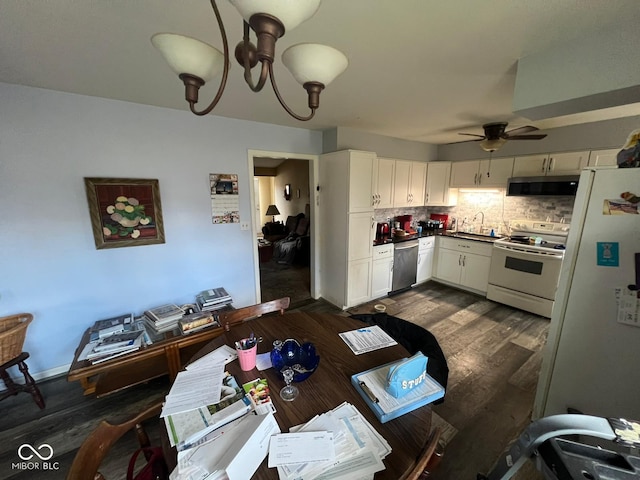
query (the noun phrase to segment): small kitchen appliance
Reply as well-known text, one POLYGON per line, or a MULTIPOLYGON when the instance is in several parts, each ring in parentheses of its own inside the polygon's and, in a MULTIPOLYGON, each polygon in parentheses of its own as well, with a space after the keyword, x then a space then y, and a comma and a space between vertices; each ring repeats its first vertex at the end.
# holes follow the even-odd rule
POLYGON ((442 225, 442 231, 439 233, 442 233, 447 230, 448 230, 449 222, 449 215, 447 214, 439 214, 433 213, 431 214, 430 215, 430 219, 433 220, 440 221, 442 225))
POLYGON ((376 240, 380 240, 390 235, 390 228, 388 223, 384 222, 383 223, 379 223, 377 224, 376 235, 376 240))
POLYGON ((407 232, 411 230, 412 216, 413 215, 403 215, 396 217, 396 219, 400 224, 399 228, 407 232))

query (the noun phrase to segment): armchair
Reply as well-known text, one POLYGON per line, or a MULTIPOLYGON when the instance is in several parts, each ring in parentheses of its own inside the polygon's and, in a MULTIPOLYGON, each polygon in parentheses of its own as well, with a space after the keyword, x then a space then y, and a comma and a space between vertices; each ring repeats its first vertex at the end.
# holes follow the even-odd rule
POLYGON ((273 254, 273 258, 277 263, 290 265, 294 263, 307 264, 309 260, 310 250, 309 226, 310 222, 308 217, 303 214, 293 217, 287 218, 287 225, 291 225, 290 220, 296 220, 295 225, 285 238, 275 241, 273 244, 274 249, 273 254))

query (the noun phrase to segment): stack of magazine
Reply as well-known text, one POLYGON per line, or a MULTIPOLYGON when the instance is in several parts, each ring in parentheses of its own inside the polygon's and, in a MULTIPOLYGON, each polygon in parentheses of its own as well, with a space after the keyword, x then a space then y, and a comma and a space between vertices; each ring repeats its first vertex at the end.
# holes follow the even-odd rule
POLYGON ((172 304, 167 304, 147 310, 144 313, 146 325, 155 333, 162 333, 174 330, 178 328, 178 323, 184 315, 184 311, 176 305, 172 304))
POLYGON ((196 295, 196 303, 201 311, 211 311, 218 310, 232 304, 232 298, 223 287, 216 288, 205 290, 196 295))
POLYGON ((143 344, 144 332, 139 330, 128 330, 110 335, 96 341, 91 349, 87 354, 86 358, 93 364, 98 363, 130 353, 139 349, 143 344))
POLYGON ((123 314, 116 317, 96 321, 93 326, 89 329, 89 341, 83 349, 78 358, 80 360, 85 360, 89 361, 93 364, 99 363, 130 353, 139 349, 144 345, 151 343, 143 325, 138 321, 134 321, 132 314, 123 314))

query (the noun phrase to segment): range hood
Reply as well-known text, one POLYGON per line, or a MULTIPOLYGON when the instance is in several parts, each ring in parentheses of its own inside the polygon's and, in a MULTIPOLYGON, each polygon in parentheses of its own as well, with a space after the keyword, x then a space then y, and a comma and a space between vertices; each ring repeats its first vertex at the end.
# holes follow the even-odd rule
POLYGON ((569 176, 550 176, 528 177, 514 177, 509 179, 506 195, 509 196, 575 196, 578 187, 579 175, 573 175, 569 176))

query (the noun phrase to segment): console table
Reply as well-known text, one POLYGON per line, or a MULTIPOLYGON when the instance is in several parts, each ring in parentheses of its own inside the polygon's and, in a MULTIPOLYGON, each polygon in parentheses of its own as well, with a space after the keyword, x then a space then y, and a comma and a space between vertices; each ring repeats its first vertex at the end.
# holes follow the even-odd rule
POLYGON ((100 363, 93 365, 87 360, 78 361, 78 357, 89 341, 90 329, 86 330, 77 349, 67 377, 68 381, 79 381, 86 395, 95 394, 100 397, 168 374, 173 382, 177 374, 192 357, 198 351, 208 342, 224 333, 224 329, 220 327, 211 327, 198 332, 185 335, 175 335, 166 332, 164 339, 147 346, 143 346, 137 351, 100 363))

